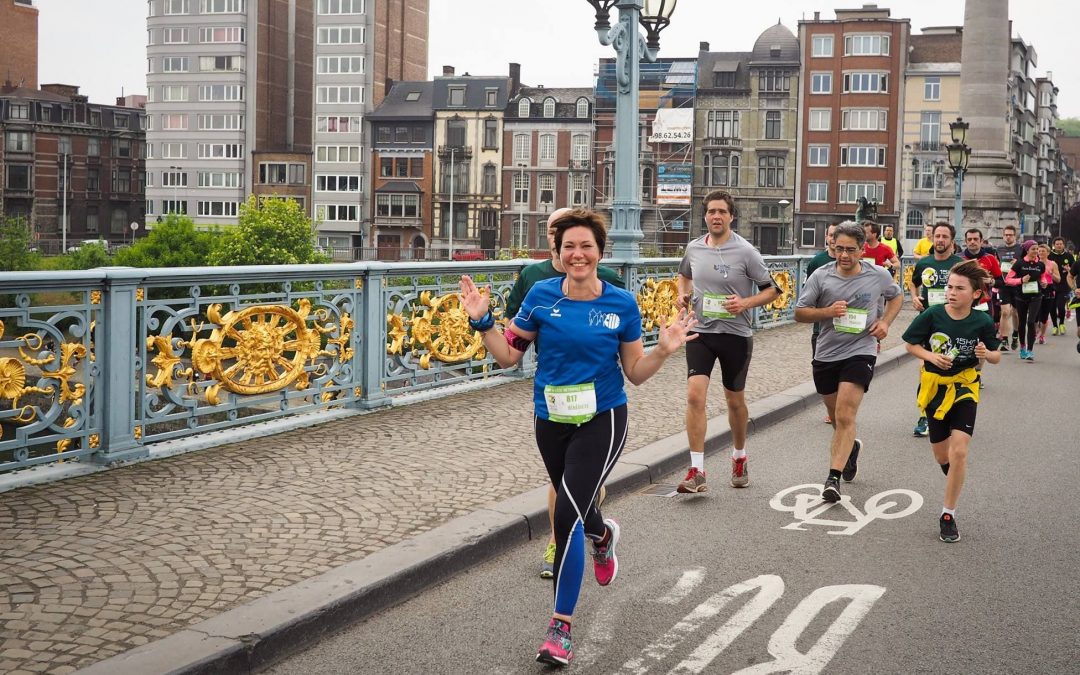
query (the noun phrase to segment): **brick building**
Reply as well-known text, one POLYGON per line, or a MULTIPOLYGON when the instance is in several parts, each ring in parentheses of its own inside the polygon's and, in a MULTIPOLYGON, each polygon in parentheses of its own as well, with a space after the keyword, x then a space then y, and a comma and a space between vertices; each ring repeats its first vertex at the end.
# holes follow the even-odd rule
POLYGON ((93 104, 73 86, 47 83, 40 90, 5 86, 0 91, 0 164, 4 170, 0 190, 0 205, 6 215, 27 217, 44 252, 59 252, 59 243, 64 237, 62 215, 67 208, 67 246, 84 239, 105 239, 118 244, 133 237, 130 224, 144 221, 144 115, 143 109, 93 104))
POLYGON ((0 0, 0 82, 7 82, 11 86, 34 90, 38 89, 38 10, 33 4, 33 0, 0 0))

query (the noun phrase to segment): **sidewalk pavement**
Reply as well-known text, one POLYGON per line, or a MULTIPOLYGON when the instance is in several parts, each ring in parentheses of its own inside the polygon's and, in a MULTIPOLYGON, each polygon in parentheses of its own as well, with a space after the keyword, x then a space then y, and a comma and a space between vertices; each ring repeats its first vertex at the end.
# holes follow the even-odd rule
MULTIPOLYGON (((526 540, 547 537, 545 475, 531 435, 531 380, 340 419, 317 426, 0 494, 0 673, 122 673, 239 672, 264 664, 335 629, 397 603, 467 567, 526 540)), ((631 436, 608 485, 612 492, 636 489, 688 464, 684 428, 685 360, 678 353, 643 387, 628 386, 631 436)), ((747 388, 753 425, 768 425, 819 401, 810 381, 809 325, 793 325, 757 332, 747 388)), ((722 391, 714 382, 708 406, 710 451, 729 444, 722 391)), ((883 346, 881 369, 900 362, 905 354, 899 338, 915 313, 905 308, 883 346)), ((717 484, 726 483, 727 460, 709 459, 717 484)), ((749 455, 769 449, 756 447, 750 436, 749 455)), ((543 546, 537 542, 538 568, 543 546)))

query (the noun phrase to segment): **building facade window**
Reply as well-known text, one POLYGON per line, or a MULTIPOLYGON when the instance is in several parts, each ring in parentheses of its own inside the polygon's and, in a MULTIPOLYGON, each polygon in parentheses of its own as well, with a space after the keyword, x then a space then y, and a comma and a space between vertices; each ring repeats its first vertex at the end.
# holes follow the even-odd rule
POLYGON ((881 167, 885 166, 886 153, 886 148, 881 146, 852 146, 842 146, 840 149, 840 166, 877 167, 881 167))
POLYGON ((579 162, 588 161, 590 156, 589 137, 587 134, 573 134, 571 140, 571 156, 573 160, 579 162))
POLYGON ((484 122, 484 149, 498 149, 498 119, 486 119, 484 122))
POLYGON ((197 216, 222 217, 236 217, 238 210, 238 203, 234 201, 213 201, 197 201, 197 216))
POLYGON ((704 157, 704 171, 705 185, 709 187, 735 187, 739 185, 740 156, 738 154, 706 153, 704 157))
POLYGON ((812 48, 811 57, 833 57, 834 40, 833 35, 812 35, 812 48))
POLYGON ((243 144, 217 143, 198 143, 198 159, 239 159, 243 158, 243 144))
POLYGON ((846 35, 844 39, 845 52, 844 56, 889 56, 890 37, 886 35, 857 35, 846 35))
POLYGON ((317 59, 318 74, 357 74, 365 72, 365 60, 364 56, 324 56, 317 59))
POLYGON ((364 0, 318 0, 318 14, 323 15, 354 14, 363 14, 365 10, 364 0))
POLYGON ((244 56, 234 55, 231 56, 203 56, 199 58, 200 71, 207 72, 244 72, 244 56))
POLYGON ((163 44, 184 44, 188 43, 188 28, 168 27, 163 29, 163 44))
POLYGON ((32 135, 28 132, 24 132, 8 131, 6 135, 6 152, 32 152, 32 135))
POLYGON ((725 71, 721 72, 715 72, 713 76, 713 84, 714 88, 725 89, 733 89, 736 85, 736 73, 733 71, 725 71))
POLYGON ((540 134, 538 139, 539 143, 539 161, 552 162, 556 159, 556 138, 555 134, 540 134))
POLYGON ((852 72, 844 74, 844 93, 888 93, 888 74, 875 72, 852 72))
POLYGON ((923 150, 935 150, 939 148, 941 135, 941 112, 927 112, 923 111, 920 117, 920 145, 923 150))
POLYGON ((830 146, 826 145, 810 145, 807 150, 808 162, 808 166, 815 167, 827 167, 829 164, 829 154, 830 146))
POLYGON ((357 145, 316 145, 316 161, 320 162, 329 163, 360 162, 361 146, 357 145))
POLYGON ((786 161, 783 156, 775 155, 766 155, 758 157, 758 187, 784 187, 785 177, 785 167, 786 161))
POLYGON ((243 174, 239 172, 223 172, 199 171, 197 183, 199 188, 243 188, 243 174))
POLYGON ((461 147, 465 146, 467 125, 465 120, 461 119, 448 119, 446 125, 446 145, 453 147, 461 147))
POLYGON ((316 191, 327 192, 359 192, 359 176, 353 175, 318 174, 316 177, 316 191))
POLYGON ((318 44, 323 45, 352 44, 365 44, 365 26, 333 26, 331 27, 320 27, 318 30, 318 44))
POLYGON ((653 202, 653 178, 654 174, 652 168, 648 167, 644 167, 641 171, 641 200, 644 202, 653 202))
POLYGON ((522 205, 527 206, 529 202, 530 179, 528 174, 521 172, 516 172, 513 178, 513 203, 520 206, 522 205))
POLYGON ((186 144, 178 142, 167 142, 161 144, 161 159, 184 159, 187 157, 186 144))
POLYGON ((789 92, 791 76, 789 71, 766 69, 759 72, 759 91, 768 92, 789 92))
POLYGON ((386 218, 420 218, 420 199, 418 194, 377 194, 376 199, 376 216, 386 218))
POLYGON ((740 138, 740 115, 739 111, 731 110, 713 110, 707 112, 707 120, 706 135, 710 138, 736 139, 740 138))
POLYGON ((452 86, 448 88, 448 105, 460 107, 465 105, 465 87, 457 86, 452 86))
POLYGON ((244 101, 245 89, 244 85, 232 84, 217 84, 213 85, 199 85, 199 101, 204 102, 226 101, 235 102, 244 101))
POLYGON ((588 204, 588 200, 589 176, 585 174, 572 174, 569 178, 569 184, 570 202, 572 206, 580 206, 588 204))
POLYGON ((162 57, 162 72, 167 73, 188 72, 189 68, 189 61, 188 57, 162 57))
POLYGON ((360 86, 319 86, 317 89, 317 102, 321 104, 343 104, 358 105, 364 103, 365 93, 364 87, 360 86))
POLYGON ((198 114, 198 126, 199 130, 237 131, 244 129, 244 114, 198 114))
POLYGON ((887 127, 887 111, 875 109, 846 109, 842 111, 842 130, 849 130, 885 131, 887 127))
POLYGON ((540 204, 545 204, 549 205, 554 203, 555 195, 555 177, 551 174, 540 174, 538 178, 538 200, 540 204))
POLYGON ((172 214, 187 215, 187 204, 186 200, 162 200, 162 214, 172 214))
POLYGON ((929 101, 940 101, 940 92, 941 80, 940 76, 926 76, 924 79, 924 100, 929 101))
POLYGON ((188 99, 188 87, 184 85, 166 85, 162 87, 162 100, 168 102, 186 102, 188 99))
POLYGON ((810 131, 827 131, 831 130, 831 115, 832 111, 829 109, 809 109, 808 127, 810 131))
POLYGON ((832 73, 811 73, 811 94, 832 94, 832 73))
POLYGON ((164 15, 185 15, 190 13, 190 0, 162 0, 162 9, 164 15))
POLYGON ((812 181, 807 183, 807 203, 822 203, 827 202, 828 196, 828 182, 812 181))
POLYGON ((318 219, 328 222, 348 222, 357 220, 358 206, 353 204, 325 204, 317 206, 317 213, 318 219))
MULTIPOLYGON (((320 133, 360 133, 362 129, 360 116, 323 116, 317 116, 316 125, 316 130, 320 133)), ((390 132, 390 127, 386 126, 379 127, 380 137, 379 142, 391 143, 390 132), (385 131, 386 135, 385 141, 381 137, 381 133, 385 131)))
POLYGON ((764 139, 781 139, 782 120, 780 111, 766 111, 765 116, 765 130, 764 139))
POLYGON ((205 14, 228 13, 243 13, 245 10, 245 0, 201 0, 201 13, 205 14))
POLYGON ((871 202, 882 203, 884 200, 884 183, 847 182, 840 184, 840 203, 856 203, 863 196, 871 202))
MULTIPOLYGON (((240 27, 205 27, 200 29, 200 43, 244 43, 246 39, 246 33, 244 28, 240 27)), ((182 42, 187 42, 186 38, 182 42)))
POLYGON ((515 134, 513 138, 513 155, 515 163, 529 163, 531 159, 531 138, 529 134, 515 134))
POLYGON ((518 103, 518 117, 525 118, 529 117, 530 113, 530 107, 531 103, 530 99, 526 98, 521 98, 518 103))
POLYGON ((482 193, 488 195, 493 195, 497 193, 497 173, 496 166, 491 163, 483 165, 482 186, 482 193))
POLYGON ((188 187, 188 173, 181 171, 161 171, 161 187, 188 187))
POLYGON ((549 97, 544 100, 543 105, 543 117, 548 118, 553 118, 555 115, 555 111, 556 103, 554 98, 549 97))
POLYGON ((804 222, 801 229, 800 245, 804 248, 816 248, 817 226, 815 222, 804 222))
POLYGON ((8 164, 5 168, 5 185, 8 190, 27 191, 31 190, 31 182, 32 173, 30 165, 16 164, 8 164))
POLYGON ((576 118, 589 118, 589 101, 585 98, 579 98, 576 103, 576 118))

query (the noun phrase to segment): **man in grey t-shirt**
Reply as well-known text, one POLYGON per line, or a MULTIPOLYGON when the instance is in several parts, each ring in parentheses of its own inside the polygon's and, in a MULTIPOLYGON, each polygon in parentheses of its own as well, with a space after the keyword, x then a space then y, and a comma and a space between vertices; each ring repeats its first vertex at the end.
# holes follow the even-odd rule
POLYGON ((849 482, 855 478, 862 442, 855 438, 857 411, 873 377, 878 341, 885 338, 903 303, 903 293, 886 269, 862 261, 865 234, 863 228, 849 220, 836 227, 834 248, 836 262, 825 265, 807 280, 796 306, 795 321, 819 323, 821 330, 812 364, 815 385, 829 412, 834 428, 830 449, 830 471, 821 493, 826 502, 840 501, 839 482, 841 477, 849 482))
POLYGON ((747 241, 731 230, 731 224, 737 213, 732 196, 724 191, 712 191, 703 200, 708 234, 690 242, 682 260, 677 278, 680 308, 692 305, 698 325, 692 330, 698 337, 685 345, 688 370, 686 424, 691 463, 687 476, 678 486, 679 493, 705 492, 704 445, 707 419, 706 400, 713 367, 719 360, 733 441, 731 484, 735 487, 748 486, 746 444, 748 413, 744 393, 746 377, 752 353, 751 309, 774 301, 780 293, 760 253, 747 241))

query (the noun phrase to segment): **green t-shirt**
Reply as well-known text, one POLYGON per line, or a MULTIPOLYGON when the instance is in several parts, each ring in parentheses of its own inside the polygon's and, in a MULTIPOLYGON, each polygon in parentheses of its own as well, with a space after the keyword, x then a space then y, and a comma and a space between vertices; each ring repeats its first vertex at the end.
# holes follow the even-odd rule
MULTIPOLYGON (((551 259, 545 261, 528 265, 522 270, 507 299, 506 317, 511 320, 517 313, 526 295, 535 283, 542 280, 566 275, 555 269, 551 259)), ((615 270, 598 264, 597 273, 600 280, 608 282, 619 288, 624 288, 624 282, 615 270)))
POLYGON ((954 254, 943 260, 937 260, 935 256, 932 254, 918 260, 913 269, 912 282, 919 291, 919 296, 925 307, 944 304, 944 292, 948 281, 949 271, 954 265, 964 262, 962 258, 954 254), (931 294, 934 301, 930 302, 931 294))
POLYGON ((981 340, 989 350, 997 350, 1000 346, 993 320, 988 313, 970 309, 968 316, 961 320, 955 320, 948 315, 945 305, 936 305, 928 308, 915 317, 901 338, 908 344, 918 344, 935 353, 954 353, 953 366, 948 371, 944 371, 927 362, 923 362, 924 367, 930 372, 948 376, 955 375, 968 368, 977 365, 978 360, 975 356, 975 347, 981 340))
MULTIPOLYGON (((805 284, 807 279, 818 269, 836 260, 830 255, 827 250, 823 250, 813 256, 807 265, 806 270, 806 278, 803 283, 805 284)), ((821 332, 819 321, 812 324, 812 334, 817 335, 821 332)))

